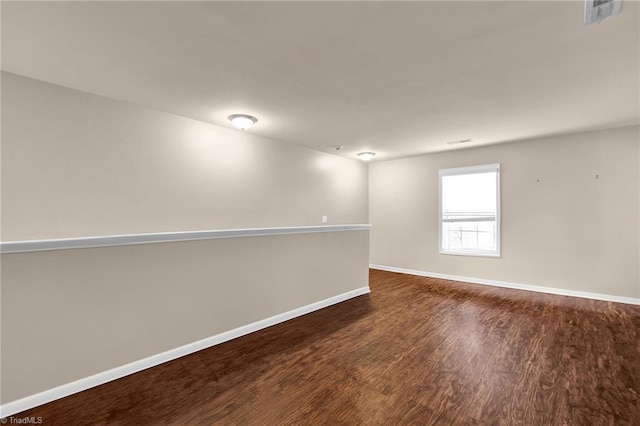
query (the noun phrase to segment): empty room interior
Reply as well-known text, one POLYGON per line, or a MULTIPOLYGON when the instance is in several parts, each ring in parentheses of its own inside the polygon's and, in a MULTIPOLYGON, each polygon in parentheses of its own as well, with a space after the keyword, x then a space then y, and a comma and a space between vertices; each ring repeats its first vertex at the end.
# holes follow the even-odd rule
POLYGON ((100 425, 371 425, 640 425, 640 2, 628 0, 564 1, 68 1, 1 1, 1 241, 0 416, 3 424, 100 425))

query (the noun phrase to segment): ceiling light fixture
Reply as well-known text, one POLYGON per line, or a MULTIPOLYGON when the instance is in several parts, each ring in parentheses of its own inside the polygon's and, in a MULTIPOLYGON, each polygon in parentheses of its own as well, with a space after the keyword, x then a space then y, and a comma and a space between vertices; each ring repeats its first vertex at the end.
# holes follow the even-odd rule
POLYGON ((373 152, 362 152, 357 154, 358 156, 361 160, 366 162, 372 159, 376 154, 373 152))
POLYGON ((254 117, 249 115, 243 114, 233 114, 228 117, 229 119, 235 127, 241 130, 246 130, 253 126, 258 120, 254 117))

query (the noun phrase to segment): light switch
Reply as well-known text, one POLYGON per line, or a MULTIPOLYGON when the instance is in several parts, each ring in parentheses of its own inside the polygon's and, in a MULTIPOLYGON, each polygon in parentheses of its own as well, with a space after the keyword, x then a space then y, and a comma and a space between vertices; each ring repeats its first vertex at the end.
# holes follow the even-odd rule
POLYGON ((328 216, 324 215, 323 214, 321 221, 322 219, 322 223, 324 224, 328 223, 328 216))

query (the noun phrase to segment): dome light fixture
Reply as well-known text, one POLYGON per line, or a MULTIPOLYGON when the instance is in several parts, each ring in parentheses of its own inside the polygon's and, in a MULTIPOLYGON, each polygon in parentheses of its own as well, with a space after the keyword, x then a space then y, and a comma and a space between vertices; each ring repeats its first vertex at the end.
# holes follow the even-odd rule
POLYGON ((258 120, 254 117, 249 115, 243 114, 234 114, 227 117, 232 123, 235 127, 241 130, 246 130, 253 126, 258 120))
POLYGON ((358 156, 361 160, 366 162, 372 159, 376 154, 373 152, 362 152, 357 154, 358 156))

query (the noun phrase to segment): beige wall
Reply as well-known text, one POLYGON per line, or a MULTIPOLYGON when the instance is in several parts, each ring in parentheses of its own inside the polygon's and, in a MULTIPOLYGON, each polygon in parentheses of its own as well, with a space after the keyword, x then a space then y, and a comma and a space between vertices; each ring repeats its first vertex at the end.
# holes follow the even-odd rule
POLYGON ((1 401, 5 403, 187 344, 368 285, 368 231, 347 231, 328 233, 235 238, 200 241, 10 254, 2 255, 2 350, 1 401))
POLYGON ((3 72, 2 77, 2 241, 150 232, 321 224, 321 215, 328 215, 330 224, 367 223, 367 167, 362 163, 241 132, 76 91, 3 72))
MULTIPOLYGON (((322 215, 328 215, 330 224, 367 223, 368 172, 365 164, 244 133, 2 72, 2 241, 139 233, 320 224, 322 215)), ((57 386, 353 290, 368 286, 368 231, 236 238, 215 240, 9 254, 1 255, 1 334, 2 338, 0 400, 5 403, 57 386)))
POLYGON ((612 130, 577 134, 435 154, 393 161, 372 163, 370 167, 370 221, 373 226, 371 233, 370 263, 445 274, 629 297, 640 297, 639 260, 639 128, 635 126, 612 130), (498 259, 445 255, 438 254, 438 169, 480 164, 501 163, 502 257, 498 259))

